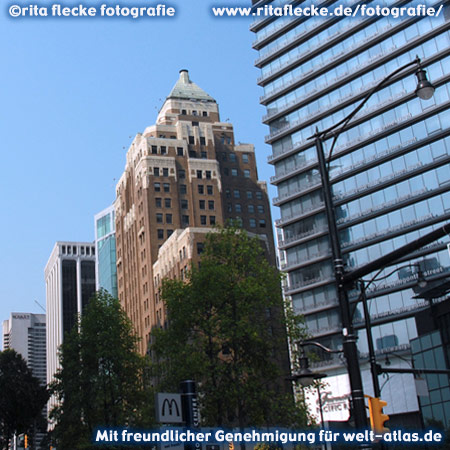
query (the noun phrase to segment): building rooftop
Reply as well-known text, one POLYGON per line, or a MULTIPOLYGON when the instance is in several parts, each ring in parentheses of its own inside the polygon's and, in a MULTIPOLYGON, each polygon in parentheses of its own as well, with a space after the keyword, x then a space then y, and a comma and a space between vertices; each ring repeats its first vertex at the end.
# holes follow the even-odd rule
POLYGON ((179 99, 196 100, 214 102, 216 101, 213 98, 197 85, 190 80, 188 71, 183 68, 180 72, 180 76, 178 80, 167 98, 168 99, 175 98, 179 99))

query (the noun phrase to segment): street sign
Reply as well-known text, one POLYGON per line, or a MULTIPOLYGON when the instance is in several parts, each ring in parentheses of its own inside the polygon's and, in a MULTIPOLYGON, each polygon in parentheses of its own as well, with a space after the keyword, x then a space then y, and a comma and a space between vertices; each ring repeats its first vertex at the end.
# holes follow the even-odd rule
POLYGON ((182 411, 181 398, 181 394, 165 393, 156 393, 156 418, 159 423, 172 424, 178 424, 183 423, 182 411))

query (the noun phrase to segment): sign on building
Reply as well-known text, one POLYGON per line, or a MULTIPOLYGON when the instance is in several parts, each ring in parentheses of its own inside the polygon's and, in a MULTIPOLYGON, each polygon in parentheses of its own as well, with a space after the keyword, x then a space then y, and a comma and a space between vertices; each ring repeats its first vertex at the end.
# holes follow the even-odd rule
POLYGON ((172 424, 179 424, 183 422, 181 399, 181 395, 172 393, 156 393, 156 418, 159 423, 172 424))

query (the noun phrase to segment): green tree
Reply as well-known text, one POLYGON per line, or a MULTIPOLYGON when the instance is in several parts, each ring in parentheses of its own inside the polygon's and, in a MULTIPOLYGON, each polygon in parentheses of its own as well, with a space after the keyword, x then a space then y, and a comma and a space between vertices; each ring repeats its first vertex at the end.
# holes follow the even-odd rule
MULTIPOLYGON (((286 318, 283 313, 279 271, 270 265, 265 255, 263 244, 258 238, 250 236, 241 229, 231 226, 208 234, 200 267, 193 267, 187 281, 173 280, 164 280, 161 293, 167 309, 169 327, 153 330, 152 358, 154 374, 161 390, 176 391, 182 379, 193 379, 197 381, 203 425, 211 426, 233 426, 300 425, 307 423, 304 404, 294 405, 290 383, 284 379, 289 375, 286 338, 286 318)), ((299 320, 292 315, 290 319, 292 330, 299 320)))
POLYGON ((144 383, 145 359, 137 353, 136 346, 138 339, 134 332, 130 321, 121 307, 118 300, 113 298, 105 291, 100 291, 91 299, 82 316, 72 330, 65 337, 60 350, 60 360, 61 368, 56 375, 56 379, 51 388, 59 403, 51 412, 51 418, 56 422, 52 438, 59 449, 85 449, 92 448, 91 440, 94 429, 99 426, 149 426, 150 417, 149 402, 153 397, 146 388, 144 383))
POLYGON ((42 411, 47 401, 48 396, 46 387, 40 385, 39 380, 33 376, 23 357, 11 348, 0 353, 0 449, 8 448, 8 444, 14 434, 28 433, 32 434, 37 425, 42 425, 43 420, 42 411))

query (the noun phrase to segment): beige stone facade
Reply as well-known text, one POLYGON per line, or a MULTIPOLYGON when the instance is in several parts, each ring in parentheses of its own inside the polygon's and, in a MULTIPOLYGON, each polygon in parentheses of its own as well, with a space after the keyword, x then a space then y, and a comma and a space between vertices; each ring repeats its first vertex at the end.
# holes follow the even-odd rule
POLYGON ((220 122, 219 111, 216 101, 190 80, 187 71, 181 71, 179 79, 160 110, 156 123, 135 137, 127 153, 125 170, 117 185, 115 207, 116 213, 117 269, 119 299, 141 338, 140 351, 145 354, 152 327, 164 324, 164 308, 157 294, 160 281, 164 276, 182 278, 190 264, 197 261, 205 235, 215 224, 224 224, 230 219, 241 221, 243 227, 252 233, 260 235, 267 244, 269 258, 275 263, 273 236, 268 197, 265 183, 258 180, 254 149, 250 144, 235 144, 233 125, 227 122, 220 122))

